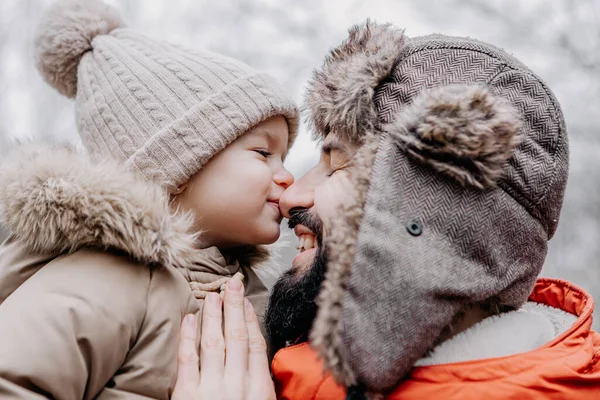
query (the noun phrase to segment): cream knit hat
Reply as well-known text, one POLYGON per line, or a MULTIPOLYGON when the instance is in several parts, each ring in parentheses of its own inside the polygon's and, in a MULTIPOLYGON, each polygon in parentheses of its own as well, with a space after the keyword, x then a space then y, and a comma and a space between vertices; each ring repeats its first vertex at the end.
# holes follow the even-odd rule
POLYGON ((40 23, 35 41, 37 66, 47 82, 67 97, 75 98, 77 126, 84 145, 93 158, 113 158, 139 171, 147 178, 158 182, 171 190, 186 182, 216 154, 255 125, 275 115, 284 115, 290 128, 289 147, 294 141, 298 124, 298 113, 295 103, 276 81, 267 74, 257 72, 243 63, 212 52, 190 50, 149 39, 125 27, 116 10, 98 0, 64 0, 56 3, 47 10, 40 23))

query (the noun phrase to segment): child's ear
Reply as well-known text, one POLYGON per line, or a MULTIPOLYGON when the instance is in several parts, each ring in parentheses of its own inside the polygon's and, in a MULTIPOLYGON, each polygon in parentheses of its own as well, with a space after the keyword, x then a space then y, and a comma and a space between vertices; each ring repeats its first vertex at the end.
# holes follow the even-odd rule
POLYGON ((519 132, 521 127, 521 118, 516 108, 505 99, 494 95, 486 85, 452 85, 423 90, 395 121, 382 128, 397 139, 397 143, 409 157, 429 166, 438 172, 455 179, 460 184, 473 186, 481 189, 495 186, 503 173, 505 165, 520 142, 519 132))

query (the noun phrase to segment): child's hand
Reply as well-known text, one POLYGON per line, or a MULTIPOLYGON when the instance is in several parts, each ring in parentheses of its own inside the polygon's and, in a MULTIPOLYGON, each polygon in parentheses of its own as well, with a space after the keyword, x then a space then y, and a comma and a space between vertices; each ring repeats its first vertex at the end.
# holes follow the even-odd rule
POLYGON ((243 285, 239 280, 233 279, 228 282, 225 292, 224 307, 223 312, 221 299, 217 293, 211 293, 206 297, 203 310, 200 355, 201 374, 199 370, 196 342, 197 322, 195 316, 191 315, 186 316, 181 327, 178 361, 178 376, 172 400, 255 400, 275 399, 274 386, 270 376, 265 341, 262 335, 256 315, 249 301, 244 299, 243 285), (221 328, 224 313, 225 320, 224 327, 225 336, 221 328))

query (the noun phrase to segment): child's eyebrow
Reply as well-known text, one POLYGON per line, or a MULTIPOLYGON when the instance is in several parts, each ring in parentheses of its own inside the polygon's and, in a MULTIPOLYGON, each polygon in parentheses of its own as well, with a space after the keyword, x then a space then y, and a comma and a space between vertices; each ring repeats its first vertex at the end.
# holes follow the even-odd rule
POLYGON ((257 132, 265 136, 270 143, 276 142, 275 141, 274 136, 269 132, 265 130, 260 130, 257 132))

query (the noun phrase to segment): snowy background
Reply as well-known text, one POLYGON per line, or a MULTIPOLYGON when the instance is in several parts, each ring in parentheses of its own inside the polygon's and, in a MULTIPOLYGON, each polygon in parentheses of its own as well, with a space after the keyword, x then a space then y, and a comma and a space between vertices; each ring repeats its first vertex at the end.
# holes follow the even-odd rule
MULTIPOLYGON (((413 36, 435 33, 475 37, 503 48, 523 61, 544 79, 554 91, 562 104, 566 116, 571 146, 570 178, 559 230, 552 242, 543 275, 568 279, 590 291, 600 302, 600 117, 600 0, 448 0, 444 1, 422 0, 319 1, 265 0, 113 0, 108 2, 117 7, 131 27, 149 36, 192 47, 206 48, 235 57, 276 76, 300 103, 305 83, 314 67, 319 66, 327 51, 345 37, 347 28, 370 17, 379 22, 390 22, 406 29, 406 35, 413 36)), ((14 139, 44 137, 56 140, 77 142, 73 104, 46 85, 34 68, 31 46, 32 34, 41 12, 50 0, 1 0, 0 5, 0 155, 14 139)), ((287 166, 297 178, 318 161, 317 146, 303 128, 287 160, 287 166)), ((283 238, 282 265, 288 265, 295 252, 295 241, 287 232, 283 238)), ((0 229, 0 238, 6 234, 0 229)))

